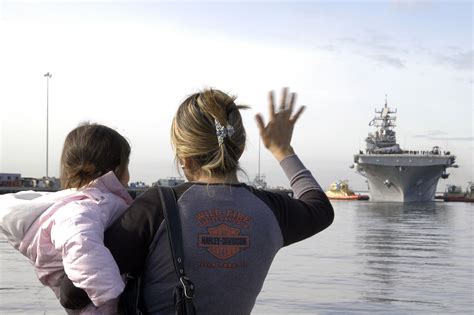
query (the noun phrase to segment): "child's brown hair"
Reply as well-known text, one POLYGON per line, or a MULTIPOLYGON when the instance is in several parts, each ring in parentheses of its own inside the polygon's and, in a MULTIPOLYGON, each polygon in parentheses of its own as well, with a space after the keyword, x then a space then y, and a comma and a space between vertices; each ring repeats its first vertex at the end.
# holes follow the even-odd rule
POLYGON ((80 188, 110 171, 114 171, 115 174, 120 180, 127 170, 131 149, 127 140, 116 131, 103 125, 92 123, 84 123, 71 131, 66 137, 61 158, 61 172, 60 179, 62 188, 80 188))

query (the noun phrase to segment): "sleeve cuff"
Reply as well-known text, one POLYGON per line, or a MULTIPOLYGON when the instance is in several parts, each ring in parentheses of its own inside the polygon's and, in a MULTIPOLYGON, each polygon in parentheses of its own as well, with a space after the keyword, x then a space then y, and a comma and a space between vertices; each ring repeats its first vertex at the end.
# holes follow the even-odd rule
POLYGON ((305 170, 305 167, 296 154, 293 154, 286 157, 282 160, 280 161, 280 165, 284 171, 287 177, 290 181, 298 173, 303 170, 305 170))
POLYGON ((95 297, 90 297, 93 304, 98 307, 120 296, 120 294, 124 291, 125 287, 125 285, 122 280, 113 290, 111 290, 105 294, 95 297))

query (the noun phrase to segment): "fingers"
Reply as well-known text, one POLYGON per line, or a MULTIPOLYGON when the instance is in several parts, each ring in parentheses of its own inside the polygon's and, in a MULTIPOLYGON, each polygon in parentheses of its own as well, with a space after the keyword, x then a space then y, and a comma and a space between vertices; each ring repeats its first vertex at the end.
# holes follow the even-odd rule
POLYGON ((274 94, 273 90, 272 92, 271 90, 269 93, 269 120, 272 121, 275 115, 274 95, 274 94))
POLYGON ((303 106, 301 107, 300 107, 293 117, 289 120, 291 120, 293 124, 296 123, 296 122, 305 109, 307 107, 303 106))
POLYGON ((260 134, 261 136, 263 133, 265 128, 265 124, 263 118, 261 114, 257 114, 255 117, 258 128, 259 128, 260 134))
MULTIPOLYGON (((274 120, 275 116, 281 113, 285 117, 289 119, 294 108, 296 102, 297 94, 295 93, 290 93, 289 100, 288 99, 288 95, 289 89, 286 87, 282 89, 282 98, 279 106, 278 113, 275 112, 275 107, 274 92, 270 91, 268 96, 269 100, 269 119, 270 121, 274 120)), ((301 113, 302 113, 304 109, 302 106, 291 120, 295 122, 298 118, 301 113)))
POLYGON ((279 110, 282 111, 286 109, 286 101, 288 92, 288 88, 286 87, 282 89, 282 97, 280 106, 279 110))
POLYGON ((296 93, 291 93, 291 97, 288 109, 289 111, 290 116, 292 112, 293 111, 294 105, 296 101, 296 95, 297 97, 296 93))

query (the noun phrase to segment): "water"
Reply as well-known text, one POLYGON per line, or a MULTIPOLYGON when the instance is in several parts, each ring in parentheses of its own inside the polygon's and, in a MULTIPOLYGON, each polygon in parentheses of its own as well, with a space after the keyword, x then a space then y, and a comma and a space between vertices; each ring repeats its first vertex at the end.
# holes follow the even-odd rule
MULTIPOLYGON (((439 202, 411 204, 355 202, 333 202, 336 213, 336 220, 329 229, 310 239, 281 250, 276 258, 252 314, 364 314, 368 313, 391 314, 474 314, 474 295, 473 204, 439 202)), ((64 314, 49 289, 41 287, 27 261, 4 241, 0 241, 0 314, 64 314)))

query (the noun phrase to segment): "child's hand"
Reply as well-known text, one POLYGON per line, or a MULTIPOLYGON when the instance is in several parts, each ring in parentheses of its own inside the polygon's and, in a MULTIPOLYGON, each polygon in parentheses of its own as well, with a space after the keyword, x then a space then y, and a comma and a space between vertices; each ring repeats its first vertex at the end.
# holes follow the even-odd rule
POLYGON ((88 305, 92 303, 90 299, 85 291, 81 289, 76 287, 69 278, 65 275, 61 281, 60 288, 60 298, 59 298, 61 305, 65 308, 73 310, 77 310, 82 309, 88 305))

